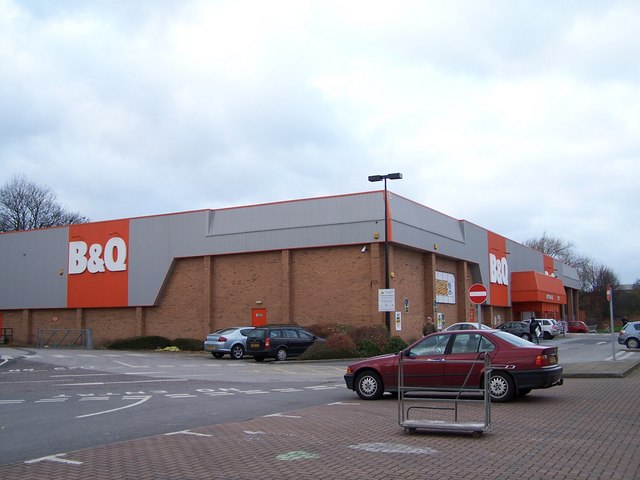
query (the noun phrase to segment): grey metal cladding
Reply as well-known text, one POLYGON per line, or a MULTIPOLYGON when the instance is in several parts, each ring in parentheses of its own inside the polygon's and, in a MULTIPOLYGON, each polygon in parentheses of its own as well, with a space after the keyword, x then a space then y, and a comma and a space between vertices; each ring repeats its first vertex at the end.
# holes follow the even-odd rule
POLYGON ((69 235, 67 227, 0 234, 0 277, 2 281, 0 288, 0 304, 3 309, 44 308, 65 308, 67 299, 67 283, 68 251, 66 247, 69 235))
MULTIPOLYGON (((507 251, 511 253, 508 258, 510 272, 531 271, 544 272, 544 256, 536 250, 521 244, 512 240, 507 239, 507 251)), ((555 271, 550 273, 554 273, 557 277, 561 279, 565 287, 576 289, 580 290, 581 286, 578 274, 576 269, 558 260, 554 259, 554 265, 555 271)))
POLYGON ((422 205, 390 193, 389 197, 394 242, 427 251, 436 252, 441 255, 464 260, 480 264, 483 278, 477 281, 488 280, 488 271, 487 260, 488 242, 487 231, 467 221, 459 220, 422 205))
POLYGON ((199 211, 130 220, 129 273, 129 305, 155 305, 174 258, 240 253, 321 246, 372 242, 374 231, 380 230, 380 216, 384 214, 382 192, 374 192, 366 194, 360 194, 206 211, 199 211))
POLYGON ((129 269, 129 305, 153 305, 169 271, 171 264, 175 258, 203 255, 209 253, 205 247, 205 237, 208 215, 208 211, 193 212, 147 217, 129 220, 129 253, 128 257, 129 269))
POLYGON ((217 236, 255 232, 264 232, 276 230, 287 230, 311 227, 350 224, 370 220, 378 220, 384 212, 382 191, 369 193, 301 200, 211 211, 208 235, 217 236))

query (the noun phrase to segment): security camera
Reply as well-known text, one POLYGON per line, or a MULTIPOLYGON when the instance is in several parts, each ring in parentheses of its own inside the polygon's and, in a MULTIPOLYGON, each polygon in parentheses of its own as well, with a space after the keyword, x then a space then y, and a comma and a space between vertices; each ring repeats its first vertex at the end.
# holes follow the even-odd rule
POLYGON ((366 245, 361 249, 361 253, 365 253, 367 251, 367 247, 366 245))

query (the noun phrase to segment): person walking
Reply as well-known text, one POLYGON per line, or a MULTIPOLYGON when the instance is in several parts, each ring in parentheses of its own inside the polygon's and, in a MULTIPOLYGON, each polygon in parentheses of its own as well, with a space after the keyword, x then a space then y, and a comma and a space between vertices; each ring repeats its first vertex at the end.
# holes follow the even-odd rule
POLYGON ((540 329, 540 325, 536 318, 532 316, 530 320, 529 328, 531 337, 532 337, 532 343, 535 339, 535 343, 539 344, 539 342, 538 333, 540 329))

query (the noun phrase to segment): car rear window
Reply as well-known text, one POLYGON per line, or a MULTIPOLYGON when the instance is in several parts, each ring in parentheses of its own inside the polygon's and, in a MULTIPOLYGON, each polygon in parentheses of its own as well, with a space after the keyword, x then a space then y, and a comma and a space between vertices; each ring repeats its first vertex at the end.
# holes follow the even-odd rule
POLYGON ((249 332, 247 336, 252 338, 263 339, 265 338, 266 334, 266 330, 264 329, 254 329, 250 331, 249 332))
POLYGON ((222 329, 215 332, 215 334, 219 335, 230 334, 228 333, 233 333, 235 329, 233 328, 224 328, 226 329, 222 329))
POLYGON ((495 335, 511 344, 515 346, 527 346, 532 344, 528 341, 507 332, 501 331, 496 331, 495 335))

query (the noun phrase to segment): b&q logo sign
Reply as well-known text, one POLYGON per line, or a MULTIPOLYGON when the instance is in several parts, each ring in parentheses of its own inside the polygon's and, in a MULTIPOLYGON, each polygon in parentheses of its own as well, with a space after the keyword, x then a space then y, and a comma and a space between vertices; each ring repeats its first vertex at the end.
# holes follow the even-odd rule
POLYGON ((488 254, 489 266, 489 282, 491 305, 498 306, 508 306, 509 269, 508 265, 506 247, 506 238, 489 231, 488 234, 488 244, 489 250, 488 254))
POLYGON ((99 243, 93 244, 89 247, 84 241, 75 241, 69 242, 69 268, 68 272, 70 275, 83 273, 86 270, 91 273, 98 273, 107 271, 126 271, 126 266, 127 244, 121 237, 113 237, 106 242, 104 249, 99 243), (89 255, 87 259, 87 252, 89 255))
POLYGON ((67 303, 68 308, 121 307, 128 306, 128 270, 129 219, 101 223, 73 225, 69 227, 68 258, 67 303))

